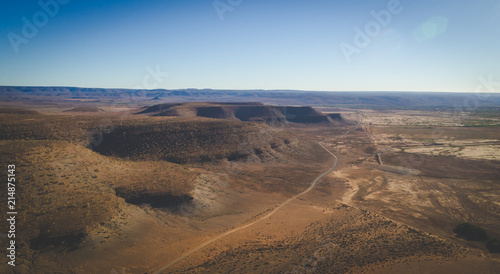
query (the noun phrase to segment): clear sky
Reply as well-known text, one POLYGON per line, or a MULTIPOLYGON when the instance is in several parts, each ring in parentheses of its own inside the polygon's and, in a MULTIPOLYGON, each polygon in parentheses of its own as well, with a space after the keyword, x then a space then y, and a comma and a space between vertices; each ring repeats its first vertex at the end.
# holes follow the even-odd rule
POLYGON ((0 85, 101 87, 106 88, 143 88, 282 89, 337 91, 442 91, 473 92, 483 78, 500 82, 500 0, 494 0, 267 0, 192 0, 188 1, 150 0, 50 0, 32 1, 18 0, 0 2, 0 85))

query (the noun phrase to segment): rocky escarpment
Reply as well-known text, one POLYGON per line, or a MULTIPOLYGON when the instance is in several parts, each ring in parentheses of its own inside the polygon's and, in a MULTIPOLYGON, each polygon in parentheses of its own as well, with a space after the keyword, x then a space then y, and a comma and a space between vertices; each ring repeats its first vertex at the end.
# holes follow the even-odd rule
POLYGON ((162 104, 144 108, 139 114, 146 114, 154 116, 177 116, 200 117, 235 120, 248 121, 264 122, 271 125, 278 125, 287 123, 308 124, 317 124, 321 123, 328 124, 345 122, 340 114, 324 114, 308 106, 274 106, 264 105, 260 103, 173 103, 171 104, 162 104))

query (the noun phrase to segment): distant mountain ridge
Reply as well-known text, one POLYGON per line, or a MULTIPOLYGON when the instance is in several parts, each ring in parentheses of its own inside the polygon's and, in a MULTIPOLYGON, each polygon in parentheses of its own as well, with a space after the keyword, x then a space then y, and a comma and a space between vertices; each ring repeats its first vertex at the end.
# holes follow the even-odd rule
POLYGON ((496 93, 481 94, 467 93, 409 92, 332 92, 285 90, 223 90, 201 89, 178 89, 174 90, 156 89, 152 90, 128 89, 89 88, 69 87, 34 87, 0 86, 0 101, 6 103, 12 102, 51 103, 55 104, 81 102, 87 104, 106 104, 110 103, 139 106, 172 102, 259 102, 276 105, 289 105, 328 106, 371 108, 394 108, 411 109, 434 108, 438 107, 470 109, 480 107, 500 107, 500 94, 496 93))

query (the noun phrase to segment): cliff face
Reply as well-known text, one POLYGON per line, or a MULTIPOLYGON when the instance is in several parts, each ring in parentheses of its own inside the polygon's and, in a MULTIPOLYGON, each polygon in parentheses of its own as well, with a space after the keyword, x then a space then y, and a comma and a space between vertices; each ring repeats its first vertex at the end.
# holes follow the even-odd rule
POLYGON ((167 104, 155 105, 144 109, 138 114, 147 114, 155 116, 181 116, 200 117, 235 120, 263 122, 273 125, 287 123, 312 124, 322 123, 343 122, 343 119, 340 114, 324 114, 311 107, 279 106, 274 106, 264 105, 260 103, 187 103, 183 104, 167 104))

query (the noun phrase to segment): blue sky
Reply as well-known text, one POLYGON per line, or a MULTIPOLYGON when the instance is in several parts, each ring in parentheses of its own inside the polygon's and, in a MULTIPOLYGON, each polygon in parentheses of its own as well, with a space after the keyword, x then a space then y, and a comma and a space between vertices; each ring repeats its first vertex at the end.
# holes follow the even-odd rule
POLYGON ((342 0, 338 1, 310 0, 297 1, 283 0, 193 0, 189 1, 147 0, 140 1, 40 0, 51 5, 47 12, 37 1, 19 1, 0 2, 0 85, 101 87, 108 88, 143 88, 282 89, 337 91, 442 91, 473 92, 483 78, 500 82, 500 0, 459 1, 455 0, 430 1, 424 0, 342 0), (151 76, 151 71, 159 70, 161 77, 151 76), (372 12, 379 14, 378 22, 372 12), (35 35, 29 25, 37 29, 35 35))

